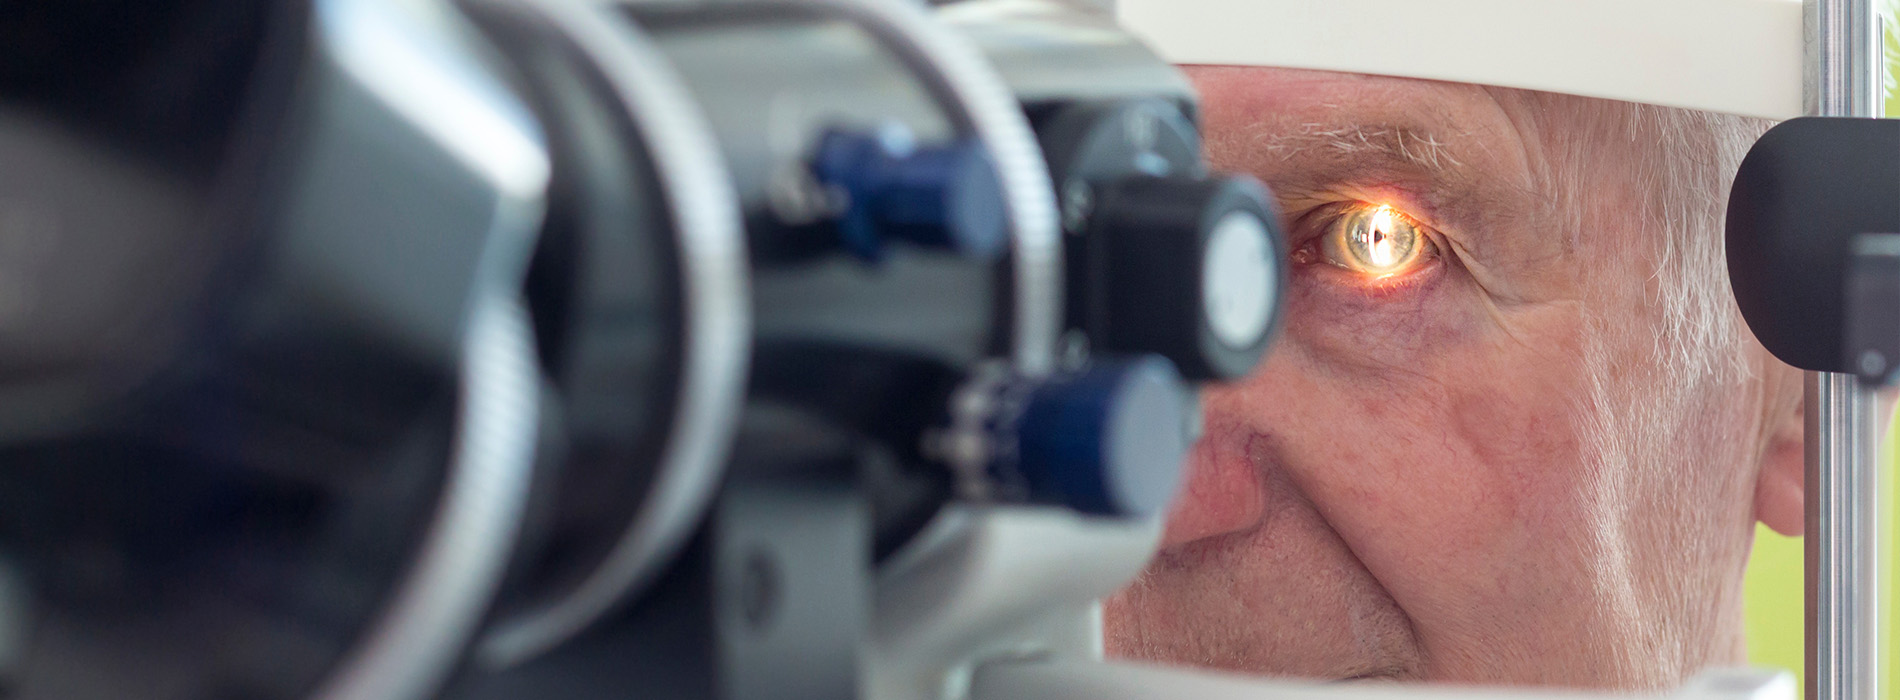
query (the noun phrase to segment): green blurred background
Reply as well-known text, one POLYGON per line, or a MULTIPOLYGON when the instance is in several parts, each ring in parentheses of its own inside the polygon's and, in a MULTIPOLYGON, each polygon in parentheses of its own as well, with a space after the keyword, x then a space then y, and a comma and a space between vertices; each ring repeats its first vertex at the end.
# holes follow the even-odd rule
MULTIPOLYGON (((1746 574, 1746 619, 1750 662, 1754 665, 1791 669, 1798 679, 1803 675, 1805 632, 1803 585, 1803 540, 1785 537, 1759 525, 1755 549, 1746 574)), ((1900 539, 1900 530, 1894 526, 1896 495, 1900 493, 1900 471, 1894 468, 1900 460, 1900 450, 1891 439, 1882 448, 1883 525, 1890 538, 1884 545, 1881 564, 1884 661, 1882 665, 1883 685, 1890 697, 1897 697, 1896 668, 1900 668, 1900 648, 1896 648, 1893 631, 1900 626, 1900 606, 1893 596, 1894 542, 1900 539)), ((1890 97, 1888 114, 1900 116, 1894 99, 1890 97)))
MULTIPOLYGON (((1801 677, 1804 665, 1803 541, 1781 536, 1759 525, 1755 549, 1746 576, 1746 610, 1750 661, 1755 665, 1787 668, 1801 677)), ((1889 697, 1900 697, 1896 668, 1900 670, 1900 650, 1895 643, 1894 630, 1900 629, 1900 601, 1893 596, 1894 553, 1900 540, 1900 528, 1896 528, 1895 507, 1900 500, 1900 450, 1891 438, 1882 448, 1882 497, 1883 530, 1890 538, 1883 542, 1881 568, 1884 661, 1882 665, 1883 683, 1889 697)), ((1886 63, 1885 112, 1889 117, 1900 117, 1900 89, 1896 89, 1896 77, 1900 75, 1900 41, 1893 29, 1900 14, 1900 0, 1881 0, 1886 63)))

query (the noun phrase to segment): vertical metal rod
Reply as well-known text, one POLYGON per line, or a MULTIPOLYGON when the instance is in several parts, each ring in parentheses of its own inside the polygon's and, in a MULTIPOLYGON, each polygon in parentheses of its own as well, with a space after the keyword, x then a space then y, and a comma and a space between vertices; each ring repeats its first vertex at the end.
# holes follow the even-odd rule
POLYGON ((1810 115, 1872 117, 1880 116, 1880 95, 1883 59, 1879 37, 1879 22, 1873 0, 1807 0, 1804 9, 1805 51, 1804 102, 1810 115))
POLYGON ((1817 700, 1878 700, 1878 682, 1877 493, 1874 448, 1880 434, 1873 395, 1853 375, 1810 372, 1806 391, 1807 461, 1806 605, 1807 619, 1807 697, 1817 700))
MULTIPOLYGON (((1807 697, 1811 700, 1876 700, 1880 698, 1878 657, 1878 485, 1875 480, 1877 444, 1882 433, 1872 392, 1849 374, 1809 373, 1806 390, 1806 529, 1807 697)), ((1806 73, 1803 96, 1812 115, 1877 117, 1883 63, 1874 0, 1807 0, 1805 7, 1806 73)))

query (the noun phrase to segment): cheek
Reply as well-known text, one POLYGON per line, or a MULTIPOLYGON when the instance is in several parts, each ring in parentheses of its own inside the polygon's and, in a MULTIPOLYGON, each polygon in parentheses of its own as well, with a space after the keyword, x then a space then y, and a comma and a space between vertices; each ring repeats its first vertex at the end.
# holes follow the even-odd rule
POLYGON ((1419 280, 1385 288, 1363 288, 1328 280, 1345 276, 1337 272, 1314 267, 1297 271, 1287 299, 1287 341, 1304 349, 1310 357, 1319 359, 1309 369, 1343 375, 1342 379, 1372 384, 1405 379, 1407 373, 1452 348, 1476 342, 1487 327, 1471 302, 1478 292, 1468 281, 1443 268, 1432 271, 1419 280))
POLYGON ((1315 381, 1307 395, 1330 395, 1330 399, 1308 403, 1318 425, 1302 432, 1303 453, 1316 465, 1310 471, 1316 500, 1334 502, 1342 518, 1363 517, 1432 538, 1435 548, 1484 548, 1533 521, 1552 517, 1588 483, 1582 425, 1568 399, 1584 388, 1564 366, 1513 365, 1495 356, 1457 367, 1429 361, 1412 366, 1402 377, 1383 377, 1384 381, 1315 381))
POLYGON ((1525 581, 1554 571, 1574 571, 1579 562, 1556 560, 1587 549, 1567 544, 1591 529, 1596 478, 1576 397, 1587 396, 1588 382, 1579 362, 1581 325, 1560 310, 1515 312, 1508 328, 1488 324, 1490 319, 1446 317, 1429 308, 1399 309, 1383 321, 1367 314, 1356 334, 1348 323, 1330 327, 1301 318, 1302 328, 1319 330, 1290 336, 1290 346, 1258 384, 1302 403, 1284 413, 1294 425, 1276 433, 1283 462, 1320 511, 1367 566, 1404 604, 1464 606, 1480 600, 1507 607, 1502 599, 1553 588, 1545 582, 1525 581))

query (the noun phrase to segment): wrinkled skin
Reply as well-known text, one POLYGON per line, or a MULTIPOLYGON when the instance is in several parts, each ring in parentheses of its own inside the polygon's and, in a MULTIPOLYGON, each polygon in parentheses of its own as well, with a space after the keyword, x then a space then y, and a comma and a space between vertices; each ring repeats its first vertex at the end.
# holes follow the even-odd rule
POLYGON ((1631 688, 1674 685, 1704 666, 1742 663, 1741 580, 1757 519, 1790 534, 1801 528, 1800 377, 1739 332, 1734 347, 1746 369, 1735 380, 1682 382, 1663 421, 1621 420, 1666 376, 1653 349, 1662 315, 1655 302, 1655 224, 1642 215, 1639 159, 1649 156, 1614 130, 1571 118, 1573 98, 1414 80, 1252 67, 1190 67, 1203 103, 1210 158, 1221 169, 1254 174, 1276 191, 1296 250, 1324 229, 1308 214, 1340 201, 1391 203, 1437 232, 1439 255, 1407 274, 1377 280, 1306 257, 1295 263, 1284 333, 1270 358, 1247 380, 1206 393, 1207 432, 1192 451, 1186 488, 1169 515, 1163 549, 1135 583, 1105 602, 1109 655, 1314 680, 1359 678, 1631 688))

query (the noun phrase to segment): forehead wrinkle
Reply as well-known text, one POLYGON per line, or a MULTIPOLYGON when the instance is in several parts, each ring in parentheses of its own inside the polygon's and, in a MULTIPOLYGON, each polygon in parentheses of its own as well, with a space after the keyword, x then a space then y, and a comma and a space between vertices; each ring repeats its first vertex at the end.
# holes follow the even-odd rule
POLYGON ((1563 132, 1567 111, 1560 108, 1554 109, 1546 101, 1552 94, 1509 88, 1483 87, 1483 92, 1494 106, 1501 119, 1513 132, 1523 180, 1518 186, 1531 208, 1530 213, 1547 228, 1562 227, 1561 253, 1572 258, 1580 247, 1581 227, 1569 217, 1561 216, 1563 179, 1558 176, 1555 149, 1551 139, 1563 132))

